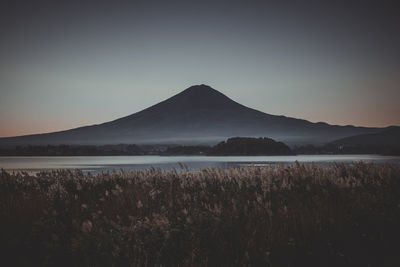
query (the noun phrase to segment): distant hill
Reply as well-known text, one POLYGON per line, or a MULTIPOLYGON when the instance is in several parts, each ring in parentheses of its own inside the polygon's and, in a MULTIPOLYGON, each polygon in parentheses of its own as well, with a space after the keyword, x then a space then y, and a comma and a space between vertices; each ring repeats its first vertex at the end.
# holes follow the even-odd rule
POLYGON ((388 147, 400 147, 400 127, 392 126, 380 132, 371 134, 364 134, 352 136, 336 140, 330 143, 331 145, 342 146, 365 146, 388 147))
POLYGON ((224 155, 228 156, 239 155, 253 156, 258 155, 291 155, 293 154, 290 148, 285 144, 281 142, 277 142, 272 139, 268 138, 250 138, 237 137, 233 138, 230 138, 226 141, 221 142, 212 148, 208 155, 224 155))
POLYGON ((232 100, 218 91, 206 85, 195 85, 168 99, 141 111, 128 116, 98 125, 87 126, 64 131, 43 134, 29 135, 17 137, 0 138, 0 146, 35 145, 57 145, 61 144, 76 145, 130 144, 202 144, 213 145, 232 136, 247 136, 251 137, 268 136, 276 140, 283 141, 288 144, 302 144, 306 143, 321 144, 337 139, 354 135, 376 133, 383 129, 376 128, 331 125, 324 123, 313 123, 305 120, 267 114, 244 106, 232 100))
POLYGON ((332 151, 333 153, 352 154, 373 154, 396 155, 400 155, 400 127, 388 127, 388 128, 378 133, 370 134, 357 135, 340 139, 334 141, 329 143, 323 147, 327 151, 332 151))

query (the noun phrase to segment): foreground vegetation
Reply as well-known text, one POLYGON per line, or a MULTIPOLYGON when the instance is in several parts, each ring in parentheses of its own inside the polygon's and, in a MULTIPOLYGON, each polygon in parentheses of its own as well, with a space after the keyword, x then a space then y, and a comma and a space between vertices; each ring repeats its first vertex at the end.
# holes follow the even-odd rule
POLYGON ((225 266, 399 266, 398 244, 400 236, 400 168, 388 165, 371 165, 356 163, 350 166, 340 165, 329 167, 303 165, 268 167, 250 167, 226 170, 210 169, 193 172, 161 172, 156 170, 115 173, 104 173, 96 176, 66 170, 40 173, 36 176, 25 174, 12 174, 2 171, 0 177, 0 254, 3 266, 225 266))

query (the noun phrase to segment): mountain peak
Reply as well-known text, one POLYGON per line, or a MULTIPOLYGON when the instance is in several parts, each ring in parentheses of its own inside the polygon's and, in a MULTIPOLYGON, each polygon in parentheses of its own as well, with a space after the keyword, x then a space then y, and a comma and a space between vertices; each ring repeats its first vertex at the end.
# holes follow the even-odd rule
POLYGON ((196 90, 205 89, 211 89, 216 90, 214 89, 210 86, 205 84, 200 84, 198 85, 193 85, 186 89, 198 89, 196 90))
POLYGON ((217 109, 231 107, 237 107, 242 105, 235 102, 222 93, 205 84, 201 84, 199 85, 194 85, 184 90, 178 94, 172 97, 168 101, 172 101, 175 106, 183 107, 189 110, 194 108, 213 109, 217 109))
POLYGON ((183 91, 183 92, 194 93, 204 93, 202 94, 209 93, 213 93, 218 92, 218 91, 209 86, 204 84, 199 84, 201 85, 195 85, 191 86, 183 91))
POLYGON ((210 86, 205 84, 200 84, 198 85, 193 85, 188 88, 188 89, 192 88, 197 89, 214 89, 210 86))

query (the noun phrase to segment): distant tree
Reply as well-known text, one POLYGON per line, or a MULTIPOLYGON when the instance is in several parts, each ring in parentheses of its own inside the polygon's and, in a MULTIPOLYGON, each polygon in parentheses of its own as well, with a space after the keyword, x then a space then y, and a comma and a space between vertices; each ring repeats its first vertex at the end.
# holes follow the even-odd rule
POLYGON ((276 142, 275 140, 268 138, 253 138, 237 137, 228 139, 225 143, 225 141, 221 142, 212 148, 209 155, 291 155, 293 154, 290 148, 285 144, 281 142, 276 142))

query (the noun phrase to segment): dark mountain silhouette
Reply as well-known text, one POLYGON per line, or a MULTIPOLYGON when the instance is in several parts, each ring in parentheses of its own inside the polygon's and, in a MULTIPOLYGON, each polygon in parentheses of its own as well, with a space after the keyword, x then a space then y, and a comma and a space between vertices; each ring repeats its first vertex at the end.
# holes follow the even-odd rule
POLYGON ((396 155, 400 155, 400 127, 393 126, 388 128, 381 132, 372 134, 364 134, 352 136, 336 140, 324 146, 326 149, 335 153, 348 154, 373 154, 396 155))
POLYGON ((206 85, 195 85, 168 99, 139 112, 116 120, 97 125, 87 126, 59 132, 4 138, 0 138, 0 146, 63 144, 77 144, 90 145, 131 143, 140 144, 172 143, 179 144, 214 144, 233 136, 260 137, 268 137, 291 144, 299 144, 310 143, 319 144, 329 142, 336 139, 358 134, 374 133, 383 130, 379 128, 371 128, 348 126, 336 126, 323 123, 312 123, 305 120, 267 114, 244 106, 236 102, 214 89, 206 85))
POLYGON ((336 140, 330 143, 331 145, 342 146, 364 146, 387 147, 400 147, 400 127, 392 126, 380 132, 371 134, 364 134, 352 136, 336 140))

